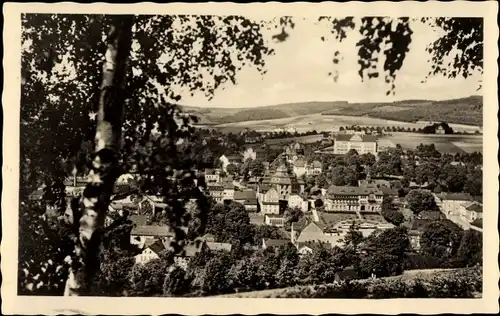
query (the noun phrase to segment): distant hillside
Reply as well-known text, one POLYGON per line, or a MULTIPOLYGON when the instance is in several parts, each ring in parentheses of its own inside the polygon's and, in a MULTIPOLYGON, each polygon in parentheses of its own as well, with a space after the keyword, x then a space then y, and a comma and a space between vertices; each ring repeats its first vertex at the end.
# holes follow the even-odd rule
POLYGON ((281 118, 290 117, 291 115, 285 111, 273 108, 264 107, 266 108, 261 108, 242 110, 233 115, 222 117, 216 120, 221 123, 229 123, 247 121, 249 120, 256 121, 272 119, 277 119, 281 118))
POLYGON ((325 115, 340 115, 363 116, 408 122, 412 122, 421 120, 428 121, 445 121, 449 123, 475 125, 482 125, 482 97, 478 96, 472 96, 470 97, 451 100, 439 101, 403 101, 388 103, 373 104, 369 106, 365 104, 352 104, 352 106, 340 108, 321 113, 325 115))
POLYGON ((351 103, 339 101, 331 102, 305 102, 284 104, 251 108, 208 108, 187 106, 182 108, 198 116, 201 124, 223 124, 250 121, 268 120, 315 114, 331 115, 362 116, 407 122, 422 121, 445 121, 449 123, 475 125, 482 125, 482 96, 472 96, 470 97, 443 101, 421 100, 410 100, 382 103, 351 103))

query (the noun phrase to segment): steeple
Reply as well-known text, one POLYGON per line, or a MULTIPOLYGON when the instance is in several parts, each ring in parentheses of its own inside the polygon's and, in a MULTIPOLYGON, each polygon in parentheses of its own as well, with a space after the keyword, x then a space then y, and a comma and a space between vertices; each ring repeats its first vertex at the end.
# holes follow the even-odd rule
POLYGON ((371 170, 369 166, 367 166, 367 172, 366 179, 367 183, 371 183, 371 170))

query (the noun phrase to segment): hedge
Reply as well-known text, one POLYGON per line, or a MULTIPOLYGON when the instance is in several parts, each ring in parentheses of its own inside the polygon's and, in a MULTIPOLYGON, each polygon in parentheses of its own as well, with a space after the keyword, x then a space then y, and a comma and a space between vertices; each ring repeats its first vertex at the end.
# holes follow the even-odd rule
POLYGON ((347 281, 343 281, 335 283, 307 286, 297 286, 288 288, 235 294, 226 297, 248 297, 271 298, 371 298, 375 299, 396 298, 473 298, 478 296, 482 291, 482 267, 475 267, 473 268, 433 271, 419 273, 411 276, 406 275, 384 278, 347 281))

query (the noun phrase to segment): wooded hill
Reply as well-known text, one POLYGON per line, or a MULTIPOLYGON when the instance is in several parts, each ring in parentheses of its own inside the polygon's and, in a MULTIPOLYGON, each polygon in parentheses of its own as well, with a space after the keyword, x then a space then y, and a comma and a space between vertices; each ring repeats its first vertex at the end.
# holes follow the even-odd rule
POLYGON ((184 110, 198 116, 200 124, 213 124, 213 125, 246 121, 275 119, 312 114, 362 116, 392 120, 409 122, 421 120, 428 121, 444 121, 450 123, 482 126, 482 113, 483 101, 481 96, 470 96, 470 97, 439 101, 425 100, 408 100, 383 103, 353 103, 337 101, 333 102, 305 102, 284 104, 251 108, 208 108, 185 106, 184 110))

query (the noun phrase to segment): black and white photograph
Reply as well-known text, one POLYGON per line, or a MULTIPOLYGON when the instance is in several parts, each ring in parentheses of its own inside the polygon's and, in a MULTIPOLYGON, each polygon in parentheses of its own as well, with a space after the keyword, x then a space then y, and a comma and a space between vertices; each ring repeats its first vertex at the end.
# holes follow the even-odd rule
MULTIPOLYGON (((110 313, 115 306, 120 313, 149 314, 147 299, 157 298, 157 313, 172 313, 195 308, 198 301, 212 304, 210 314, 226 313, 230 301, 233 313, 251 313, 245 299, 261 299, 260 312, 267 306, 298 307, 282 313, 307 313, 310 298, 326 306, 323 312, 340 312, 334 306, 345 298, 351 311, 381 299, 396 310, 418 313, 426 299, 458 299, 448 305, 472 304, 461 311, 498 311, 498 232, 495 227, 498 220, 497 99, 497 4, 462 2, 443 3, 408 3, 371 3, 373 11, 349 4, 301 3, 134 5, 49 5, 9 4, 13 14, 11 26, 4 24, 4 44, 8 43, 13 57, 4 56, 4 152, 2 210, 4 241, 2 245, 2 291, 27 303, 10 305, 9 310, 39 313, 44 299, 53 298, 52 313, 110 313), (56 307, 71 296, 73 312, 56 307), (422 299, 405 306, 404 299, 422 299), (124 297, 135 301, 129 310, 124 297), (175 309, 167 302, 178 298, 175 309)), ((434 300, 435 313, 452 311, 434 300)))

